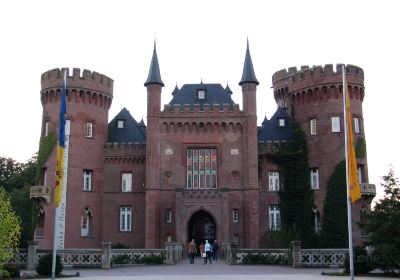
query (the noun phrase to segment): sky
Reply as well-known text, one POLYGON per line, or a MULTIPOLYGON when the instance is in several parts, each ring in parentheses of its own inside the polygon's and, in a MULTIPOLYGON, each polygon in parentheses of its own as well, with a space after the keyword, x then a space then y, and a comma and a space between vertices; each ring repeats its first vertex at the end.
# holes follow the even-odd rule
POLYGON ((396 175, 400 176, 400 157, 398 139, 400 134, 399 117, 400 94, 398 88, 400 57, 399 18, 400 2, 387 0, 375 1, 337 0, 333 1, 309 0, 300 1, 292 0, 267 1, 245 0, 204 0, 198 1, 182 0, 110 1, 100 0, 70 1, 50 0, 15 0, 0 2, 0 77, 1 81, 0 124, 0 157, 10 157, 20 162, 24 162, 31 158, 38 149, 41 128, 42 108, 40 100, 40 75, 51 69, 65 67, 87 69, 106 75, 114 80, 114 98, 109 114, 109 122, 125 106, 137 121, 146 120, 146 90, 143 84, 147 77, 155 39, 162 79, 165 85, 162 95, 162 104, 169 103, 174 86, 195 83, 219 83, 225 87, 228 83, 233 92, 232 99, 242 107, 240 82, 248 37, 255 73, 260 84, 257 90, 258 125, 265 117, 270 118, 277 108, 273 96, 271 76, 275 72, 283 68, 343 63, 356 65, 364 69, 365 98, 363 104, 364 125, 367 145, 369 181, 377 185, 378 193, 382 195, 381 176, 388 174, 389 165, 393 166, 396 175))

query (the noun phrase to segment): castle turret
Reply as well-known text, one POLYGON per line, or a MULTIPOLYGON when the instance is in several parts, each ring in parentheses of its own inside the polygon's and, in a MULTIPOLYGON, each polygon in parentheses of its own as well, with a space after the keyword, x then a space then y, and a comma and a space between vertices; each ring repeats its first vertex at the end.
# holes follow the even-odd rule
POLYGON ((259 232, 258 197, 258 165, 257 126, 256 92, 259 83, 255 75, 255 74, 249 48, 249 43, 247 39, 247 46, 242 76, 241 80, 239 84, 242 88, 243 110, 246 116, 246 123, 243 134, 247 136, 244 140, 244 159, 245 165, 244 181, 246 184, 244 187, 244 198, 245 232, 247 239, 246 247, 250 248, 258 246, 259 232))
POLYGON ((160 186, 160 153, 159 128, 161 97, 161 90, 164 85, 161 78, 157 55, 155 41, 148 77, 144 84, 147 89, 147 127, 146 150, 146 213, 145 224, 146 248, 157 248, 161 245, 158 243, 159 237, 159 226, 160 218, 159 214, 160 186))
MULTIPOLYGON (((69 134, 68 162, 66 202, 64 242, 64 248, 93 248, 101 246, 102 206, 102 194, 104 182, 103 175, 104 163, 103 165, 104 148, 107 138, 108 111, 111 105, 113 96, 113 80, 104 75, 84 69, 81 76, 81 70, 74 68, 71 77, 67 68, 50 70, 41 75, 41 99, 43 110, 42 136, 57 138, 59 120, 58 116, 60 104, 60 94, 64 73, 67 73, 66 83, 67 87, 67 129, 66 134, 69 134), (93 237, 83 242, 82 237, 93 237)), ((53 204, 43 207, 46 213, 44 227, 44 233, 45 239, 40 239, 40 248, 51 248, 53 239, 49 237, 53 234, 54 213, 53 204)), ((54 178, 56 163, 56 153, 54 149, 42 167, 42 183, 54 187, 54 178)))
MULTIPOLYGON (((323 66, 302 66, 299 70, 295 67, 284 69, 274 73, 272 80, 275 100, 280 105, 287 105, 298 123, 300 123, 306 136, 309 148, 309 161, 310 169, 311 187, 314 191, 314 199, 315 203, 322 214, 322 207, 326 194, 327 183, 336 165, 345 158, 344 149, 343 101, 342 94, 343 87, 342 74, 342 64, 338 64, 335 71, 332 64, 323 66)), ((364 97, 364 74, 361 68, 351 65, 346 65, 346 74, 351 102, 352 120, 355 136, 355 143, 360 147, 365 145, 365 136, 363 126, 363 119, 362 104, 364 97)), ((357 155, 358 169, 362 187, 368 184, 367 158, 365 153, 357 155)), ((363 199, 354 209, 353 214, 357 215, 359 205, 367 202, 363 199)), ((358 150, 365 151, 364 147, 358 150)))

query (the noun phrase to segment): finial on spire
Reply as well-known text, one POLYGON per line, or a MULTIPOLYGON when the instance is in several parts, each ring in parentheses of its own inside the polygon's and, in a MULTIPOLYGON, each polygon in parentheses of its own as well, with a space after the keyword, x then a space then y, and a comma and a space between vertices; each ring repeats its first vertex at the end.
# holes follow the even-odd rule
POLYGON ((253 83, 257 85, 259 84, 259 83, 255 75, 255 74, 251 57, 249 47, 249 41, 247 37, 247 47, 246 52, 245 59, 242 76, 241 80, 238 85, 242 85, 244 83, 253 83))

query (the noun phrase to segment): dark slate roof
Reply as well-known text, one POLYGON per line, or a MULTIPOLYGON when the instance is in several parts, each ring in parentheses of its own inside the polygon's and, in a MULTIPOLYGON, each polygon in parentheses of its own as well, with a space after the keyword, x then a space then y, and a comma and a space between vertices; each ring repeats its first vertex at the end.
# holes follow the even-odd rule
POLYGON ((161 79, 160 71, 159 66, 156 49, 156 44, 154 41, 154 47, 153 54, 149 71, 148 77, 145 83, 144 82, 144 86, 146 86, 150 84, 158 84, 162 86, 164 86, 164 84, 161 79))
POLYGON ((108 125, 108 142, 113 143, 130 143, 128 142, 137 143, 145 143, 146 141, 145 126, 143 129, 144 122, 139 124, 136 121, 131 115, 129 111, 125 108, 123 108, 108 125), (117 128, 117 120, 124 120, 124 128, 117 128))
POLYGON ((219 84, 205 84, 201 83, 199 84, 186 84, 176 91, 177 87, 175 89, 173 93, 173 97, 169 104, 174 105, 178 104, 180 105, 184 105, 188 104, 192 106, 195 104, 197 104, 201 106, 206 104, 210 106, 216 104, 229 104, 233 106, 234 102, 231 97, 231 94, 226 92, 226 90, 219 84), (205 99, 198 99, 198 90, 205 90, 205 99))
POLYGON ((287 141, 291 140, 292 136, 292 122, 291 118, 288 113, 286 108, 279 107, 275 113, 270 120, 265 117, 261 127, 258 133, 258 142, 266 142, 283 141, 287 141), (279 124, 279 119, 285 118, 285 126, 280 128, 279 124))
POLYGON ((259 83, 255 75, 255 74, 251 57, 249 49, 249 44, 247 40, 247 47, 245 59, 242 76, 241 80, 238 85, 242 85, 244 83, 255 83, 257 86, 259 83))

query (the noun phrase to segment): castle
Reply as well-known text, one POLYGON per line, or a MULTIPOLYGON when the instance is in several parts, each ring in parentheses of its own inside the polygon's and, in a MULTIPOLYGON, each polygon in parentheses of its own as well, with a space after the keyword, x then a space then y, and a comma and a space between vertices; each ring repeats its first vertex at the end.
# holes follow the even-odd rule
MULTIPOLYGON (((165 241, 176 241, 186 245, 192 237, 199 241, 206 239, 223 242, 236 241, 242 248, 258 248, 261 237, 280 230, 280 213, 278 192, 282 181, 278 167, 268 159, 267 152, 273 143, 289 142, 292 136, 291 113, 294 113, 305 134, 309 147, 310 187, 313 191, 314 201, 315 230, 319 232, 327 182, 335 167, 344 157, 344 148, 341 64, 334 70, 332 65, 295 68, 276 72, 272 77, 273 93, 279 107, 270 120, 264 119, 261 127, 257 127, 256 97, 258 84, 248 44, 240 84, 242 91, 242 109, 232 100, 229 86, 223 87, 219 84, 186 84, 172 92, 172 100, 161 109, 162 80, 155 46, 153 52, 148 77, 144 84, 147 90, 147 127, 142 120, 139 124, 124 107, 109 123, 108 112, 113 100, 113 80, 104 75, 87 70, 73 69, 72 75, 65 69, 53 69, 41 75, 41 102, 43 107, 42 136, 46 137, 58 129, 60 94, 64 72, 67 72, 68 167, 63 242, 65 248, 99 248, 102 241, 108 240, 132 248, 162 248, 165 241)), ((364 97, 364 77, 362 68, 346 64, 346 74, 350 90, 355 138, 364 137, 362 104, 364 97)), ((35 236, 40 248, 47 249, 53 247, 54 217, 54 205, 48 202, 41 202, 35 236)), ((367 210, 375 191, 368 182, 367 155, 357 159, 359 174, 362 185, 362 199, 353 206, 353 223, 359 221, 361 212, 367 210)), ((43 164, 40 185, 53 187, 56 162, 56 154, 54 150, 43 164)), ((360 243, 363 234, 354 226, 354 238, 360 243)))

